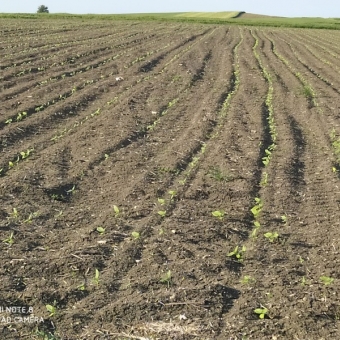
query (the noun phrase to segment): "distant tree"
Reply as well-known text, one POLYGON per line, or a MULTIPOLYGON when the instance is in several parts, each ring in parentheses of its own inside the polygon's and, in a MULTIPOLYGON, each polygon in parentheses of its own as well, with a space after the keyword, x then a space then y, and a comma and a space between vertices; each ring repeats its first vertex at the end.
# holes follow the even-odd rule
POLYGON ((44 5, 42 5, 38 7, 37 13, 49 13, 48 7, 44 5))

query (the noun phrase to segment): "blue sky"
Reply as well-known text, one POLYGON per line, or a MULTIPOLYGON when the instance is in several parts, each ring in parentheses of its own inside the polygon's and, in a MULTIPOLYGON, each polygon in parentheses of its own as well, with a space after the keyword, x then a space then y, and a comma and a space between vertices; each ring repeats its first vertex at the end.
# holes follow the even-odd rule
POLYGON ((70 13, 101 13, 105 14, 122 13, 161 12, 211 11, 244 11, 249 13, 253 13, 291 17, 300 16, 340 17, 340 0, 283 0, 279 1, 273 0, 196 0, 172 0, 168 1, 154 0, 141 1, 141 0, 51 0, 0 0, 0 12, 6 13, 35 13, 39 5, 43 4, 48 7, 51 13, 65 12, 70 13))

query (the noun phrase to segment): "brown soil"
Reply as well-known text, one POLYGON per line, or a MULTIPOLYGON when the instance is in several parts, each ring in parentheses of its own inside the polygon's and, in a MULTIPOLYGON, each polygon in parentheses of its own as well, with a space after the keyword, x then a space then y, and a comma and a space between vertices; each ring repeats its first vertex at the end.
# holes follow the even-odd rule
POLYGON ((332 128, 339 138, 339 81, 333 71, 340 69, 335 42, 340 36, 337 32, 239 28, 226 26, 121 22, 64 22, 62 30, 58 21, 36 22, 7 20, 1 37, 5 47, 0 50, 2 77, 0 123, 1 156, 0 161, 0 223, 1 253, 0 307, 31 307, 39 322, 20 322, 25 313, 14 314, 0 308, 0 339, 219 339, 338 339, 340 335, 337 327, 340 314, 339 281, 340 169, 330 135, 332 128), (254 237, 254 217, 251 211, 256 197, 262 199, 263 207, 257 219, 261 226, 254 237), (270 104, 267 97, 272 85, 272 102, 276 139, 269 127, 270 104), (314 102, 303 93, 307 81, 317 94, 314 102), (262 160, 273 141, 276 145, 266 168, 262 160), (246 249, 239 259, 229 254, 237 247, 246 249), (263 320, 253 310, 267 308, 263 320), (264 234, 278 232, 272 243, 264 234), (324 37, 319 50, 316 35, 324 37), (33 39, 38 32, 43 32, 40 40, 33 39), (27 51, 19 53, 21 43, 27 51), (218 211, 225 216, 213 217, 218 211), (270 74, 271 84, 264 74, 270 74))

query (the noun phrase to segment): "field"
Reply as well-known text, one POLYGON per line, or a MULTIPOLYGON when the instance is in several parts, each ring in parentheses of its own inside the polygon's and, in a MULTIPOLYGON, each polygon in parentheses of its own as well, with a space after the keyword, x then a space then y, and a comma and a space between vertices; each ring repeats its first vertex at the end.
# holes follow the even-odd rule
POLYGON ((271 339, 339 339, 340 296, 339 250, 340 244, 340 31, 163 22, 89 20, 21 20, 2 18, 0 57, 0 144, 0 246, 1 254, 0 307, 31 307, 30 311, 14 314, 0 308, 0 339, 122 339, 198 339, 202 340, 271 339))

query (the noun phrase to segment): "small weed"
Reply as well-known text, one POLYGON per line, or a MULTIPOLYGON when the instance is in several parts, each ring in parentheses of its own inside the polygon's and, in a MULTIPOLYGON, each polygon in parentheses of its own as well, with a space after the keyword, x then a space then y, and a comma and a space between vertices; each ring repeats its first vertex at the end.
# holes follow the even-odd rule
POLYGON ((160 282, 168 285, 169 286, 170 286, 172 278, 172 274, 170 270, 169 270, 161 277, 160 282))
POLYGON ((281 218, 282 223, 286 224, 288 219, 289 218, 285 215, 282 215, 281 218))
POLYGON ((314 102, 315 98, 315 94, 313 89, 308 85, 304 85, 302 90, 302 94, 311 102, 314 102))
POLYGON ((250 276, 245 276, 241 279, 240 283, 241 281, 241 284, 253 284, 257 281, 255 279, 250 276))
POLYGON ((168 191, 168 193, 170 196, 170 201, 174 201, 173 200, 175 196, 176 198, 177 192, 173 190, 169 190, 171 191, 168 191))
POLYGON ((9 214, 11 219, 16 220, 18 220, 19 219, 19 215, 17 209, 15 208, 13 208, 13 212, 9 214))
POLYGON ((98 269, 95 269, 95 274, 93 280, 94 284, 98 286, 99 284, 99 279, 100 273, 98 269))
POLYGON ((136 240, 140 238, 140 233, 138 232, 132 232, 131 235, 133 238, 134 239, 136 240))
POLYGON ((73 185, 73 187, 69 190, 65 191, 69 194, 72 195, 75 191, 75 185, 73 185))
POLYGON ((246 247, 244 246, 243 245, 241 249, 239 246, 236 246, 234 250, 226 255, 229 257, 234 257, 238 260, 236 261, 242 262, 243 260, 244 253, 246 252, 246 247))
POLYGON ((56 305, 56 301, 54 301, 53 305, 50 305, 48 304, 45 306, 47 310, 50 314, 49 317, 51 317, 55 315, 57 311, 56 305))
POLYGON ((256 221, 257 217, 258 218, 263 206, 263 202, 262 201, 260 198, 255 198, 256 205, 251 209, 251 211, 256 221))
POLYGON ((269 233, 265 233, 264 236, 266 238, 272 243, 276 241, 277 241, 277 240, 279 236, 280 235, 276 232, 272 233, 273 232, 267 232, 269 233))
POLYGON ((334 282, 334 278, 329 277, 325 276, 321 276, 320 279, 321 282, 325 285, 329 285, 333 283, 334 282))
POLYGON ((114 205, 113 208, 115 215, 115 217, 119 217, 120 213, 120 211, 118 207, 119 206, 114 205))
POLYGON ((218 167, 211 167, 208 173, 208 175, 209 177, 221 182, 224 181, 229 181, 231 178, 227 175, 222 172, 218 167))
POLYGON ((268 313, 269 312, 268 309, 262 306, 264 308, 258 308, 254 310, 254 313, 258 315, 259 315, 260 320, 261 319, 264 319, 265 317, 268 313))
POLYGON ((166 211, 158 211, 158 215, 160 215, 163 219, 166 215, 166 211))
POLYGON ((158 199, 158 203, 159 201, 160 205, 164 205, 165 203, 165 199, 159 198, 158 199))
POLYGON ((60 340, 60 338, 53 334, 49 332, 47 334, 46 332, 42 330, 43 331, 36 330, 35 336, 36 335, 42 338, 42 340, 60 340))
POLYGON ((12 245, 14 243, 13 232, 12 232, 8 238, 2 241, 5 243, 9 245, 12 245))
POLYGON ((262 175, 261 181, 260 184, 261 187, 266 187, 268 183, 268 173, 266 172, 265 171, 262 175))
POLYGON ((84 281, 82 284, 77 287, 77 289, 81 291, 85 291, 86 289, 86 284, 84 281))
POLYGON ((224 211, 222 211, 216 210, 218 211, 214 211, 212 212, 212 216, 213 216, 217 218, 221 221, 224 219, 224 215, 225 215, 224 211))
POLYGON ((32 214, 31 212, 26 220, 24 220, 24 223, 32 223, 33 219, 39 216, 39 212, 33 212, 32 214))
POLYGON ((97 227, 96 230, 100 235, 103 235, 105 232, 105 228, 101 227, 97 227))

